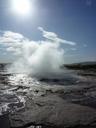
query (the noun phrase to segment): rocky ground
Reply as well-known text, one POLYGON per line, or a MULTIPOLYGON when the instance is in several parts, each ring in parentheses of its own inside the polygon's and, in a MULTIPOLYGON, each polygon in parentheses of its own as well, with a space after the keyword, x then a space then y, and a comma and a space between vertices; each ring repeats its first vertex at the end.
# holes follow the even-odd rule
POLYGON ((43 82, 38 81, 26 75, 22 74, 7 74, 1 73, 0 82, 0 104, 2 107, 3 111, 0 117, 0 124, 2 124, 2 128, 37 128, 35 127, 42 128, 96 128, 96 73, 92 71, 83 71, 79 70, 75 72, 74 77, 77 78, 76 81, 66 86, 67 85, 59 85, 57 79, 57 85, 56 83, 56 79, 50 84, 43 81, 43 82), (4 105, 8 107, 4 108, 4 105), (8 124, 6 125, 3 124, 8 124))

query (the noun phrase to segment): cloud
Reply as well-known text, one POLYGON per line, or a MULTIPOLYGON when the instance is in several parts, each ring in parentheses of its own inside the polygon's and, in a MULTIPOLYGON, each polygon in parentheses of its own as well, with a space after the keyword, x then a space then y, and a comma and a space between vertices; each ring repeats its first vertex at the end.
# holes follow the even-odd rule
POLYGON ((9 47, 5 49, 7 50, 5 51, 13 53, 15 55, 21 55, 21 53, 22 53, 20 48, 9 47))
POLYGON ((56 43, 57 41, 57 43, 61 43, 71 45, 76 45, 76 43, 74 42, 65 40, 58 37, 58 35, 52 32, 45 31, 42 27, 38 27, 38 29, 42 32, 43 36, 43 37, 56 43))
POLYGON ((64 64, 64 54, 65 52, 63 48, 61 48, 61 43, 71 45, 76 45, 76 43, 74 42, 69 41, 59 38, 58 35, 52 32, 48 32, 46 31, 41 27, 37 28, 42 32, 42 36, 46 39, 45 40, 37 41, 30 40, 22 35, 22 34, 17 33, 9 31, 5 31, 0 37, 0 44, 4 46, 7 52, 11 52, 13 55, 17 55, 18 57, 15 62, 14 62, 10 68, 10 71, 13 72, 20 72, 18 73, 24 72, 40 77, 40 76, 44 77, 46 76, 50 76, 50 72, 52 74, 57 74, 61 72, 60 67, 60 66, 64 64))
POLYGON ((24 39, 23 35, 19 34, 20 33, 15 33, 10 31, 6 31, 5 33, 4 31, 4 35, 3 33, 4 37, 8 38, 12 38, 16 40, 20 39, 18 40, 24 39))
POLYGON ((10 52, 14 52, 15 50, 16 49, 12 47, 8 47, 6 50, 10 52))
MULTIPOLYGON (((76 43, 74 42, 65 40, 58 37, 58 35, 53 32, 49 32, 44 30, 42 27, 38 27, 38 29, 42 32, 42 36, 47 40, 45 41, 37 41, 37 43, 33 41, 31 41, 27 38, 22 35, 23 34, 13 32, 11 31, 7 31, 3 32, 3 33, 0 37, 0 44, 2 44, 2 45, 7 47, 6 50, 6 51, 10 52, 14 52, 15 56, 16 55, 22 54, 21 53, 22 48, 26 46, 26 47, 29 47, 30 44, 30 47, 33 47, 33 45, 36 46, 37 44, 46 43, 46 41, 48 42, 60 44, 61 43, 71 45, 76 45, 76 43), (27 43, 27 46, 26 45, 27 43)), ((57 46, 56 44, 55 46, 57 46)))
POLYGON ((9 31, 7 31, 3 32, 3 33, 0 37, 0 44, 4 46, 5 47, 7 52, 12 52, 15 54, 21 53, 20 52, 23 45, 23 42, 27 42, 27 38, 26 38, 22 35, 21 34, 9 31))
POLYGON ((12 43, 17 43, 18 42, 19 43, 23 41, 24 40, 26 39, 23 37, 24 36, 18 33, 16 33, 9 31, 5 31, 1 37, 0 35, 0 43, 4 43, 8 45, 9 42, 9 44, 12 43))

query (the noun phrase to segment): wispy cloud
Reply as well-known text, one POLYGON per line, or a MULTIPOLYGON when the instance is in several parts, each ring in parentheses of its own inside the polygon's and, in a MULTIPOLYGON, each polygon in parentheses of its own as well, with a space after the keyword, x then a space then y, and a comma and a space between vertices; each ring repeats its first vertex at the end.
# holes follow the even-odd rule
MULTIPOLYGON (((26 47, 24 46, 28 47, 30 44, 30 47, 33 47, 33 43, 34 44, 35 44, 34 46, 38 47, 37 46, 38 43, 41 44, 45 42, 46 41, 41 40, 43 41, 38 41, 36 42, 32 40, 31 41, 27 38, 22 35, 23 34, 13 32, 11 31, 4 31, 0 37, 0 44, 1 44, 6 47, 7 47, 6 50, 8 52, 12 52, 16 55, 18 55, 22 53, 21 50, 22 52, 22 48, 26 47)), ((59 38, 57 34, 53 32, 49 32, 44 30, 42 27, 38 27, 38 29, 42 32, 42 36, 46 39, 47 43, 48 41, 52 43, 56 43, 61 44, 59 43, 67 44, 72 46, 76 45, 76 43, 71 41, 69 41, 59 38)))
POLYGON ((70 45, 76 45, 76 42, 69 41, 59 38, 57 34, 53 32, 49 32, 44 30, 42 27, 38 27, 38 29, 42 32, 43 36, 43 37, 56 43, 56 42, 70 45))

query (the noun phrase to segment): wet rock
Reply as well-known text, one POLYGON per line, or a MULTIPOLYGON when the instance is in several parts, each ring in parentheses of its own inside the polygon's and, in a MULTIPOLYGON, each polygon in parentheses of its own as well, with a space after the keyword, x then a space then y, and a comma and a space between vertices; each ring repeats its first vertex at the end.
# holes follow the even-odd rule
POLYGON ((0 115, 0 128, 10 128, 9 115, 7 114, 3 114, 5 115, 0 115))
POLYGON ((62 128, 73 127, 75 127, 77 125, 85 126, 89 125, 93 122, 96 121, 96 110, 85 106, 77 105, 72 103, 68 103, 68 102, 62 99, 56 95, 48 95, 50 96, 40 97, 34 97, 34 99, 32 100, 28 100, 28 98, 26 103, 27 105, 23 111, 16 112, 14 115, 10 115, 11 127, 21 127, 26 125, 27 124, 34 123, 38 125, 38 124, 54 126, 62 128))

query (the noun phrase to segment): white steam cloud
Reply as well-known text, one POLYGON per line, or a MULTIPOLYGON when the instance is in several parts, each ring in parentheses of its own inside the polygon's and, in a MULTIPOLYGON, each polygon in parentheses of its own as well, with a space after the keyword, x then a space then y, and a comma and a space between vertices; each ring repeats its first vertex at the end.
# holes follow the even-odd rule
POLYGON ((31 74, 34 76, 42 77, 46 76, 50 76, 50 74, 57 74, 61 72, 60 69, 60 65, 61 67, 64 63, 64 49, 61 48, 61 43, 71 45, 76 45, 76 43, 74 42, 64 40, 58 37, 58 35, 52 32, 45 31, 42 27, 37 28, 42 32, 42 34, 45 39, 46 40, 38 41, 31 41, 27 38, 26 38, 22 35, 18 33, 16 33, 9 31, 4 32, 2 36, 0 36, 0 44, 4 46, 5 46, 7 52, 11 52, 13 54, 18 56, 18 58, 11 66, 9 70, 12 72, 19 73, 26 73, 31 74))

